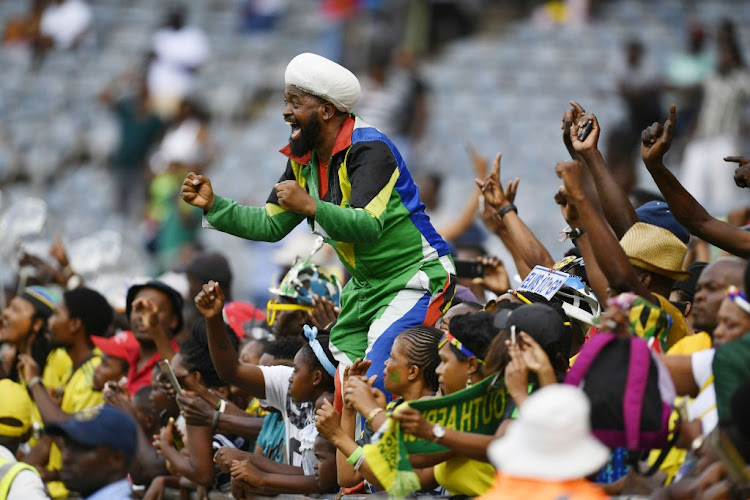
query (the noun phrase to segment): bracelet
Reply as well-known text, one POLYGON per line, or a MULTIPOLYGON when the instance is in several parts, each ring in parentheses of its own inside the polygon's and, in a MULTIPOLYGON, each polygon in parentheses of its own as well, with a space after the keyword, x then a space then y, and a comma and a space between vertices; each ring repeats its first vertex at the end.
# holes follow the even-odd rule
POLYGON ((363 457, 363 450, 362 446, 358 446, 355 450, 346 460, 350 465, 355 466, 359 460, 363 457))
POLYGON ((377 407, 370 412, 366 419, 367 426, 371 428, 369 429, 372 429, 372 424, 374 417, 378 415, 380 413, 384 412, 383 408, 377 407))
POLYGON ((218 412, 223 413, 225 412, 227 404, 225 400, 220 398, 216 408, 218 412))
POLYGON ((366 458, 364 454, 362 454, 354 466, 354 470, 358 472, 365 459, 366 458))
POLYGON ((503 218, 508 212, 513 211, 517 213, 518 213, 517 207, 513 204, 512 203, 510 204, 505 206, 498 210, 498 217, 502 220, 503 218))
POLYGON ((568 234, 568 238, 572 241, 576 239, 582 235, 585 234, 586 231, 584 227, 580 227, 576 228, 572 228, 568 234))
POLYGON ((39 376, 35 376, 27 383, 27 387, 30 391, 37 384, 42 384, 42 380, 39 376))
POLYGON ((218 426, 220 417, 222 413, 218 410, 217 409, 214 413, 212 424, 212 429, 213 433, 216 433, 218 426))

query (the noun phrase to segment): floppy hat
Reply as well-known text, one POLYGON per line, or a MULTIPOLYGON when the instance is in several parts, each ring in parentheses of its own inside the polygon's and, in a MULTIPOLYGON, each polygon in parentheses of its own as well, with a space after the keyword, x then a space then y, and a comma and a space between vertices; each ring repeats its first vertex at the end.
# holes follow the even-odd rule
POLYGON ((135 454, 136 449, 137 435, 136 423, 133 417, 114 407, 105 405, 100 405, 75 413, 69 421, 47 424, 46 431, 52 435, 66 437, 79 444, 88 447, 104 446, 123 453, 129 462, 135 454))
POLYGON ((26 388, 6 378, 0 381, 0 399, 2 403, 0 406, 0 418, 10 418, 18 420, 21 425, 19 426, 0 423, 0 435, 10 437, 18 437, 22 436, 27 432, 31 425, 32 403, 26 388))
POLYGON ((502 473, 517 477, 545 480, 569 480, 582 478, 600 469, 607 461, 610 453, 608 448, 592 436, 590 429, 590 403, 580 388, 557 384, 542 388, 529 397, 519 411, 519 417, 509 428, 505 436, 491 443, 488 449, 488 456, 495 467, 502 473))
POLYGON ((621 246, 630 260, 631 264, 642 269, 670 278, 676 281, 684 281, 690 277, 690 273, 682 270, 682 265, 687 249, 685 244, 669 230, 664 228, 642 222, 637 222, 629 229, 619 242, 621 246))

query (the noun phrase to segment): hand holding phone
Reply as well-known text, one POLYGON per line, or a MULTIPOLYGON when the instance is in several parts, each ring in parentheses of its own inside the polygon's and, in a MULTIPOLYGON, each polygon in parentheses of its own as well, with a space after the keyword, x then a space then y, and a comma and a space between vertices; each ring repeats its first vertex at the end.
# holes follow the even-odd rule
POLYGON ((470 279, 483 277, 485 273, 484 270, 484 265, 481 261, 458 259, 454 261, 457 275, 460 278, 466 278, 470 279))
MULTIPOLYGON (((159 361, 158 364, 161 374, 165 376, 169 384, 175 392, 175 396, 181 393, 181 387, 174 373, 168 360, 164 359, 159 361)), ((182 412, 183 408, 178 398, 175 398, 179 407, 182 412)))
POLYGON ((583 126, 579 126, 578 133, 578 137, 581 142, 585 141, 588 136, 591 132, 593 127, 593 120, 588 120, 588 122, 583 126))

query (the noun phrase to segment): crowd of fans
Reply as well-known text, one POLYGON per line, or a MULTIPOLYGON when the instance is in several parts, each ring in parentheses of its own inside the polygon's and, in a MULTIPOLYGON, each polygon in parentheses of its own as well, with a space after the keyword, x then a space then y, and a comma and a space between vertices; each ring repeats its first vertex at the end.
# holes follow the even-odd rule
MULTIPOLYGON (((47 256, 23 255, 23 265, 34 270, 0 315, 0 498, 161 499, 177 491, 207 499, 210 492, 240 499, 282 494, 343 496, 386 492, 391 496, 569 499, 636 497, 663 499, 750 499, 750 206, 736 206, 750 187, 750 158, 739 156, 750 77, 731 21, 718 28, 716 74, 700 56, 703 32, 693 31, 688 54, 670 68, 668 85, 645 64, 642 45, 631 41, 617 82, 629 114, 627 123, 609 132, 607 161, 598 146, 605 134, 595 114, 574 101, 561 117, 561 139, 570 157, 552 167, 562 183, 555 194, 569 251, 554 257, 523 220, 524 208, 514 204, 524 179, 504 179, 499 152, 491 163, 471 148, 477 186, 460 214, 438 222, 429 218, 440 182, 436 177, 413 180, 408 169, 410 141, 424 125, 424 88, 407 55, 378 49, 363 83, 342 65, 308 52, 289 61, 285 74, 283 119, 291 128, 285 169, 264 207, 248 207, 222 196, 205 173, 214 153, 204 106, 189 97, 194 75, 210 51, 201 30, 187 26, 181 9, 171 10, 140 73, 120 78, 99 95, 117 116, 122 138, 110 165, 119 182, 118 204, 122 213, 145 214, 160 275, 130 284, 123 304, 113 303, 78 274, 60 240, 47 256), (280 241, 305 220, 318 239, 289 262, 264 311, 232 293, 241 276, 223 252, 186 249, 202 226, 254 241, 280 241), (615 166, 621 143, 634 146, 660 192, 635 197, 615 166), (481 248, 460 246, 478 219, 508 250, 518 274, 481 248), (673 173, 667 152, 683 138, 689 138, 683 155, 685 188, 673 173), (666 88, 680 91, 679 105, 663 106, 666 88), (332 246, 341 264, 319 258, 332 246), (125 82, 136 92, 124 98, 116 87, 125 82)), ((5 35, 31 38, 39 50, 85 43, 87 7, 81 0, 63 0, 5 35)))

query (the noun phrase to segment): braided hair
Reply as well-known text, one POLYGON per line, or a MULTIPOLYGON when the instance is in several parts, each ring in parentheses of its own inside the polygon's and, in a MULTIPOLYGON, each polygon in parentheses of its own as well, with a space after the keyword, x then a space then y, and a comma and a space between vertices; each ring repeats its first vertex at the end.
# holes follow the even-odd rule
POLYGON ((398 338, 408 343, 406 354, 410 362, 419 368, 422 377, 426 386, 433 391, 436 391, 438 387, 438 378, 435 371, 440 363, 440 358, 438 354, 438 345, 444 333, 439 329, 427 326, 421 326, 406 330, 400 334, 398 338))

